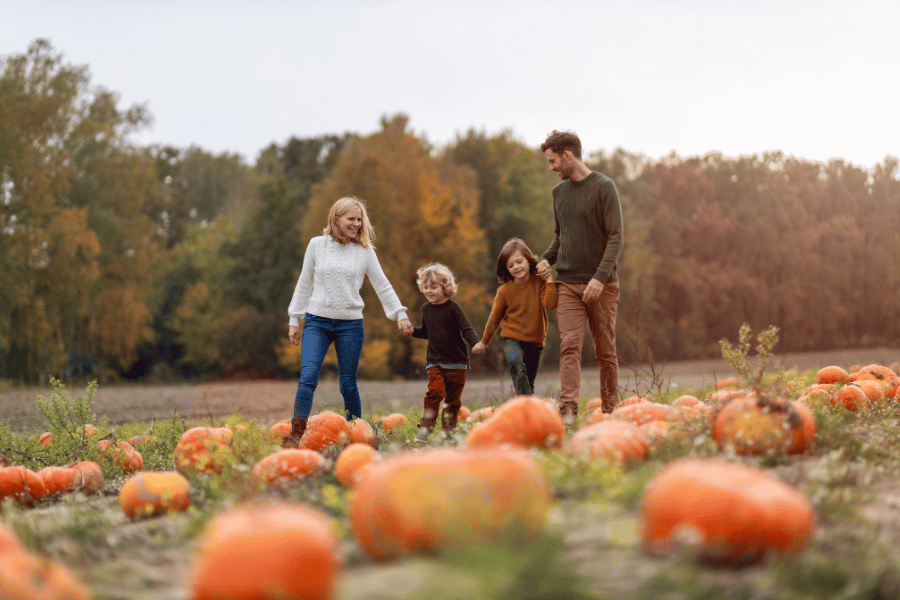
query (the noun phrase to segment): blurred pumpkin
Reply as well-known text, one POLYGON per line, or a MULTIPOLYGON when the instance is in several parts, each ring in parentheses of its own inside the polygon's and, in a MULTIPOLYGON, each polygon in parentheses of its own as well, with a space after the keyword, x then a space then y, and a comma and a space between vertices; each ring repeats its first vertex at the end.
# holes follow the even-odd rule
POLYGON ((319 511, 296 504, 282 503, 264 503, 236 506, 216 514, 207 524, 200 536, 197 557, 192 571, 191 600, 220 600, 286 598, 302 598, 306 600, 325 600, 331 598, 339 572, 339 542, 328 517, 319 511))
POLYGON ((302 448, 298 449, 290 448, 278 450, 269 454, 258 461, 251 470, 251 475, 254 482, 281 485, 314 477, 323 473, 327 470, 327 461, 322 455, 313 450, 302 448))
POLYGON ((398 413, 392 413, 384 418, 381 424, 385 432, 390 433, 395 433, 399 431, 401 426, 405 423, 408 423, 408 420, 404 414, 398 413))
POLYGON ((308 420, 306 428, 300 442, 300 447, 318 451, 331 446, 341 447, 349 443, 351 435, 351 428, 346 418, 332 411, 323 411, 313 416, 308 420))
POLYGON ((614 409, 610 415, 611 419, 616 419, 628 421, 635 425, 640 425, 654 420, 665 421, 671 417, 673 409, 671 405, 646 401, 627 405, 620 405, 614 409))
POLYGON ((849 382, 850 378, 849 373, 841 367, 832 365, 824 367, 818 370, 815 377, 816 384, 844 384, 849 382))
POLYGON ((194 473, 221 474, 225 462, 228 458, 227 451, 232 439, 231 432, 222 428, 204 427, 191 427, 181 435, 174 451, 174 467, 183 474, 194 473))
POLYGON ((812 505, 805 497, 775 477, 761 470, 715 458, 686 458, 673 461, 650 479, 642 495, 640 510, 642 546, 650 554, 666 556, 678 549, 693 551, 698 558, 715 564, 740 565, 757 562, 770 553, 777 554, 799 552, 807 546, 814 526, 812 505))
POLYGON ((85 588, 74 576, 65 565, 53 558, 36 554, 28 550, 0 552, 0 598, 14 600, 89 600, 90 596, 85 588))
POLYGON ((133 473, 143 468, 143 460, 141 454, 126 442, 112 439, 105 439, 98 442, 99 454, 98 461, 102 463, 106 461, 119 466, 125 474, 133 473))
POLYGON ((378 454, 374 447, 366 443, 351 443, 342 450, 335 461, 334 469, 335 475, 339 482, 346 488, 351 488, 361 473, 361 470, 365 468, 375 460, 378 454))
POLYGON ((269 430, 269 437, 274 440, 281 441, 282 437, 290 433, 292 428, 291 423, 281 420, 272 425, 269 430))
POLYGON ((181 512, 191 504, 188 494, 190 485, 187 479, 176 471, 145 471, 133 475, 122 487, 119 493, 119 499, 120 505, 125 515, 133 519, 167 513, 181 512))
POLYGON ((815 434, 815 422, 811 412, 802 403, 792 402, 762 394, 754 394, 733 400, 722 406, 715 414, 712 425, 712 436, 720 450, 730 447, 737 453, 743 455, 757 455, 773 451, 801 452, 808 448, 815 434))
POLYGON ((0 498, 12 498, 18 503, 24 506, 32 506, 43 498, 46 493, 46 487, 42 478, 38 473, 24 466, 14 465, 10 466, 0 467, 0 498))
POLYGON ((560 448, 565 434, 565 427, 559 412, 546 402, 533 396, 517 396, 498 407, 488 419, 474 426, 467 436, 466 444, 470 447, 477 447, 507 445, 519 447, 560 448))
POLYGON ((350 423, 350 442, 367 444, 373 447, 377 447, 378 440, 374 428, 366 421, 360 418, 355 418, 350 423))
POLYGON ((592 460, 603 459, 618 463, 622 463, 632 460, 641 460, 647 457, 648 450, 646 436, 637 426, 628 421, 609 418, 601 422, 583 427, 575 432, 568 440, 564 449, 567 455, 592 460))

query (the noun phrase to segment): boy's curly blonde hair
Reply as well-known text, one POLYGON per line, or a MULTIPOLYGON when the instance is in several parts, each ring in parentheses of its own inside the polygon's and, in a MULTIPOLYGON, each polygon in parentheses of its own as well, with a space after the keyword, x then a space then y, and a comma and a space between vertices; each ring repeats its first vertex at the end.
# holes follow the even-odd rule
POLYGON ((450 298, 454 296, 458 290, 458 286, 451 270, 446 266, 440 263, 430 263, 417 270, 417 285, 420 291, 424 292, 423 287, 426 282, 433 281, 437 283, 443 287, 446 297, 450 298))

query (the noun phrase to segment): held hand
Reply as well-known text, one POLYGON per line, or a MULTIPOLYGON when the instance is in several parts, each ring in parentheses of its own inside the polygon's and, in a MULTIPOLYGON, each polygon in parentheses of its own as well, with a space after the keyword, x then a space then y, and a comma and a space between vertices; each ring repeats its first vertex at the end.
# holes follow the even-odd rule
POLYGON ((537 275, 547 283, 552 283, 553 281, 552 270, 548 268, 545 272, 541 273, 539 270, 537 275))
POLYGON ((398 327, 399 331, 405 335, 410 336, 412 335, 414 329, 411 323, 408 319, 403 319, 398 321, 398 327))
POLYGON ((591 279, 584 292, 582 298, 585 303, 594 302, 600 298, 604 285, 596 279, 591 279))
POLYGON ((474 354, 482 354, 486 352, 487 347, 483 342, 479 341, 472 348, 473 355, 474 354))
POLYGON ((299 345, 301 341, 301 331, 299 326, 289 325, 289 339, 293 345, 299 345))
POLYGON ((549 264, 547 260, 542 260, 536 264, 537 273, 540 277, 546 280, 548 276, 552 274, 549 264))

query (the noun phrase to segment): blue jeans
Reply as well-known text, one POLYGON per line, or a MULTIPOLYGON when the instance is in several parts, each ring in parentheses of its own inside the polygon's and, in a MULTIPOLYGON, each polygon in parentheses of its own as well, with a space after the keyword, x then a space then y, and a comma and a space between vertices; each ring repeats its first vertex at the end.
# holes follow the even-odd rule
POLYGON ((502 338, 504 355, 516 390, 516 395, 534 395, 534 383, 543 348, 528 342, 507 338, 502 338))
POLYGON ((352 320, 343 320, 326 318, 306 313, 301 344, 301 370, 296 394, 293 418, 307 420, 311 410, 314 392, 317 386, 325 355, 332 342, 334 343, 337 357, 340 391, 344 400, 344 408, 349 418, 357 418, 361 416, 361 401, 357 385, 358 367, 365 335, 362 319, 352 320))

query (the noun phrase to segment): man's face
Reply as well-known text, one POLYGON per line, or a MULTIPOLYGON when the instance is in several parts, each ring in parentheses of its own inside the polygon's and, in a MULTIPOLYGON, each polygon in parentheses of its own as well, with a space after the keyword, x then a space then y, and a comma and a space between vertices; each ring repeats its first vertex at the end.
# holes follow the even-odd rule
POLYGON ((575 166, 571 158, 571 152, 565 151, 560 155, 548 148, 544 152, 550 166, 550 170, 557 173, 560 179, 569 179, 574 172, 575 166))

